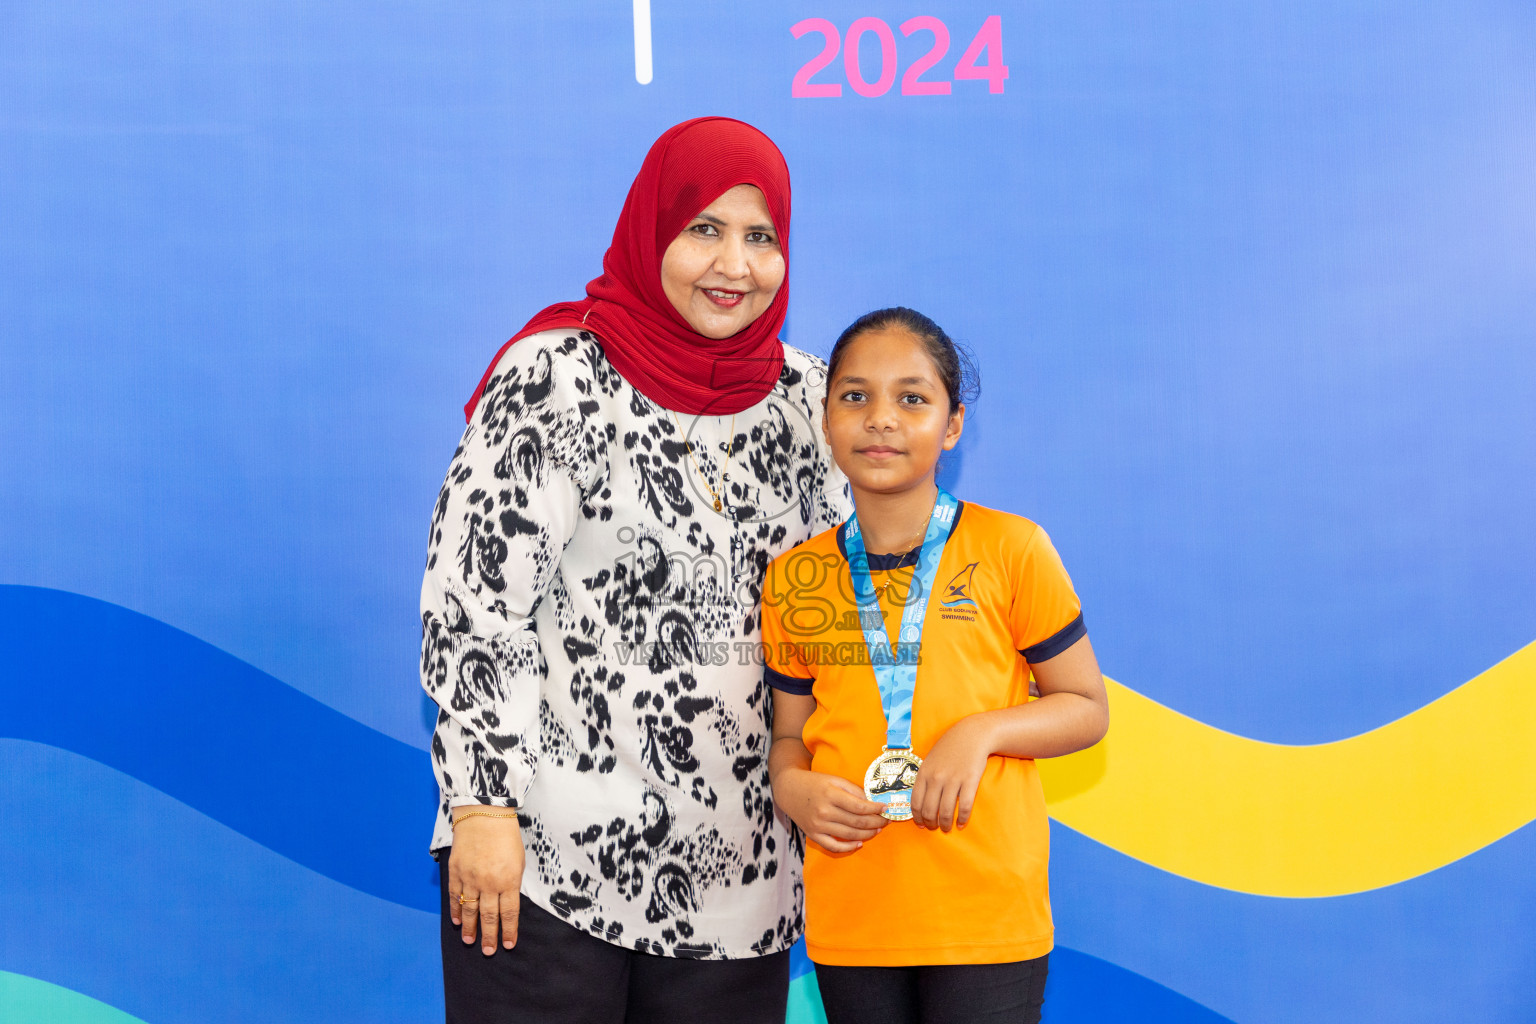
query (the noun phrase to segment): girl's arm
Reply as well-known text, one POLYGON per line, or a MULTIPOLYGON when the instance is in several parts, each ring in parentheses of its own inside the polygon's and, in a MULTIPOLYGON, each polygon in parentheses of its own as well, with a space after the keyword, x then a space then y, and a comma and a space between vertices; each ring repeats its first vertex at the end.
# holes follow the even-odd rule
POLYGON ((802 739, 803 728, 817 706, 813 696, 792 694, 775 689, 773 693, 773 725, 769 769, 774 801, 808 837, 830 853, 846 853, 859 849, 865 840, 872 838, 889 822, 881 815, 882 805, 864 798, 863 789, 842 777, 811 771, 811 756, 802 739))
POLYGON ((1035 758, 1061 756, 1092 746, 1104 736, 1108 726, 1108 703, 1102 677, 1088 637, 1084 636, 1069 648, 1047 660, 1031 666, 1041 698, 1022 705, 972 715, 958 721, 935 744, 923 762, 913 794, 914 821, 922 827, 949 829, 967 824, 987 758, 994 755, 1035 758))

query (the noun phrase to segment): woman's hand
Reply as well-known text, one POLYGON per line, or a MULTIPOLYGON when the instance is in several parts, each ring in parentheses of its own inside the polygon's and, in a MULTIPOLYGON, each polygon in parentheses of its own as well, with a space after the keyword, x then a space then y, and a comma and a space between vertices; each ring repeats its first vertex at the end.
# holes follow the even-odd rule
POLYGON ((964 827, 969 820, 978 788, 994 743, 990 725, 984 716, 969 716, 958 721, 942 735, 923 759, 912 794, 913 822, 921 827, 949 831, 954 827, 964 827))
POLYGON ((860 787, 840 777, 803 768, 787 768, 776 773, 773 783, 774 800, 807 836, 830 853, 846 853, 859 849, 865 841, 877 835, 888 823, 881 813, 882 805, 866 799, 860 787))
MULTIPOLYGON (((512 949, 516 942, 519 912, 520 886, 525 857, 518 821, 512 811, 497 809, 498 817, 471 816, 454 822, 454 839, 449 856, 449 906, 453 923, 461 927, 464 944, 474 943, 478 929, 483 953, 488 956, 495 953, 498 933, 505 948, 512 949)), ((462 814, 474 808, 457 809, 462 814)))

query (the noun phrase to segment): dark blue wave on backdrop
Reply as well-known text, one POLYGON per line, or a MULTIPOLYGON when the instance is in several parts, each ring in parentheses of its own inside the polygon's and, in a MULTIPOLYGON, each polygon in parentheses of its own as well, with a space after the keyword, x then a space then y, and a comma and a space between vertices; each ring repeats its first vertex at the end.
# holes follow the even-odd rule
MULTIPOLYGON (((430 782, 412 774, 430 724, 415 678, 416 604, 428 511, 462 423, 458 411, 492 351, 542 304, 575 295, 594 273, 629 180, 653 136, 682 117, 721 112, 759 123, 785 150, 796 182, 789 340, 819 353, 857 313, 895 301, 923 308, 978 351, 985 386, 949 481, 962 496, 1032 516, 1050 528, 1084 596, 1108 674, 1208 724, 1272 742, 1310 743, 1353 735, 1416 709, 1536 638, 1536 535, 1528 528, 1536 474, 1536 132, 1536 10, 1528 4, 1089 2, 906 7, 840 2, 747 8, 653 0, 654 81, 637 84, 630 4, 88 4, 21 0, 5 9, 0 57, 0 581, 65 608, 41 587, 111 602, 49 634, 57 662, 12 630, 2 654, 0 851, 44 877, 7 873, 0 969, 58 981, 150 1020, 188 1019, 215 990, 186 950, 144 936, 194 933, 196 906, 160 906, 155 894, 199 893, 222 923, 248 920, 273 962, 248 991, 284 988, 264 1019, 298 1019, 342 1001, 325 970, 378 987, 341 1019, 417 1019, 435 1000, 428 862, 350 858, 323 817, 368 768, 331 755, 353 742, 382 752, 378 779, 411 794, 366 826, 388 833, 375 849, 425 849, 430 782), (856 95, 840 54, 814 81, 842 83, 839 98, 792 98, 791 79, 823 46, 820 34, 790 35, 800 20, 879 18, 893 26, 903 72, 931 43, 898 27, 917 14, 941 18, 952 45, 926 79, 945 80, 989 15, 1000 15, 1006 88, 956 80, 948 96, 856 95), (145 969, 37 934, 24 891, 70 891, 81 871, 121 894, 107 949, 157 952, 145 969), (220 766, 246 796, 233 802, 188 767, 225 737, 254 750, 234 708, 261 707, 296 775, 282 785, 220 766), (124 608, 145 617, 144 652, 183 659, 174 672, 105 645, 124 608), (91 664, 124 670, 116 705, 84 707, 91 664), (368 934, 321 955, 334 905, 369 923, 368 934), (204 693, 207 730, 174 700, 218 672, 232 689, 204 693), (142 735, 186 729, 182 744, 135 743, 142 735)), ((1146 868, 1058 827, 1055 907, 1065 944, 1193 998, 1234 1021, 1527 1020, 1535 1015, 1530 827, 1430 876, 1357 897, 1295 902, 1219 892, 1146 868)), ((211 941, 230 966, 248 959, 230 924, 211 941)), ((881 50, 866 32, 858 64, 873 80, 881 50)))
MULTIPOLYGON (((0 816, 28 838, 11 852, 33 868, 0 876, 10 940, 0 940, 0 960, 10 972, 40 977, 156 1021, 420 1020, 440 1001, 432 942, 439 892, 420 846, 419 820, 434 804, 426 755, 349 719, 199 640, 147 617, 76 594, 0 585, 0 648, 9 654, 0 678, 8 698, 0 713, 0 749, 10 770, 0 788, 0 816), (61 896, 90 912, 91 934, 49 926, 61 896), (84 810, 61 811, 58 794, 88 795, 84 810), (312 797, 316 779, 326 779, 325 800, 312 797), (79 955, 83 941, 100 954, 79 955)), ((1052 960, 1053 1010, 1173 1024, 1221 1024, 1225 1019, 1166 987, 1098 958, 1061 947, 1052 960)), ((794 974, 812 969, 798 946, 794 974)))
MULTIPOLYGON (((0 585, 0 646, 8 655, 0 680, 9 698, 0 714, 0 752, 9 770, 0 786, 0 821, 14 823, 16 869, 0 875, 0 901, 10 918, 0 950, 3 969, 48 979, 151 1020, 417 1020, 439 999, 431 913, 438 900, 434 871, 422 853, 419 819, 433 801, 422 781, 425 755, 345 717, 186 633, 115 606, 58 591, 0 585), (50 926, 63 895, 94 923, 90 935, 50 926), (200 719, 232 722, 213 742, 198 739, 200 719), (335 800, 306 797, 321 778, 335 800), (80 956, 84 940, 100 954, 80 956)), ((1272 1003, 1264 1019, 1500 1020, 1501 1003, 1536 964, 1531 947, 1490 964, 1485 937, 1520 934, 1536 916, 1536 884, 1528 870, 1536 828, 1528 828, 1457 865, 1381 892, 1332 900, 1279 900, 1220 892, 1156 871, 1060 828, 1055 835, 1054 897, 1074 942, 1113 958, 1113 963, 1063 946, 1053 955, 1050 1019, 1215 1024, 1224 1019, 1186 996, 1237 1006, 1257 995, 1272 1003), (1308 985, 1297 988, 1292 975, 1311 960, 1308 985)))
MULTIPOLYGON (((0 874, 0 896, 11 919, 0 935, 0 955, 12 973, 49 977, 54 983, 110 1001, 140 1019, 165 1024, 324 1021, 340 1024, 430 1020, 441 1015, 436 918, 349 890, 251 843, 209 818, 96 763, 44 746, 0 739, 0 755, 14 768, 88 790, 100 801, 100 814, 71 818, 39 834, 26 850, 27 871, 0 874), (96 910, 89 936, 46 925, 60 887, 96 910), (294 914, 294 907, 315 907, 318 912, 294 914)), ((1141 1024, 1223 1024, 1225 1019, 1167 989, 1097 958, 1059 947, 1052 957, 1051 999, 1072 1020, 1092 1019, 1141 1024)), ((0 780, 0 816, 52 818, 57 809, 45 795, 10 775, 0 780)), ((49 1024, 73 1024, 69 1018, 49 1017, 49 1024)))
POLYGON ((49 744, 99 761, 203 813, 271 850, 345 885, 388 901, 431 912, 438 907, 437 874, 422 857, 421 819, 433 815, 438 796, 427 753, 378 733, 206 643, 145 616, 92 599, 58 591, 0 585, 0 650, 5 651, 5 702, 0 707, 0 736, 49 744))

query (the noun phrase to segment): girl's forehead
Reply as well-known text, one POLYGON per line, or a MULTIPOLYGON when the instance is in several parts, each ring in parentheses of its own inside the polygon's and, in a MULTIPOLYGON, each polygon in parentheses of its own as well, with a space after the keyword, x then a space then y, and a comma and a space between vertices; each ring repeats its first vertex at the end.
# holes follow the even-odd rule
POLYGON ((921 339, 905 328, 891 327, 865 332, 847 343, 838 359, 838 377, 855 376, 885 379, 896 377, 905 379, 918 378, 930 382, 936 378, 936 366, 921 339))

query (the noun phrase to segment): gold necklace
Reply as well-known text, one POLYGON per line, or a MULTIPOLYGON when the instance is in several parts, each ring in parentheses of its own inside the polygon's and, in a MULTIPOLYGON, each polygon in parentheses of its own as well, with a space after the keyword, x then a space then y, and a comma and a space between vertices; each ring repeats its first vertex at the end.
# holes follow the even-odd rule
MULTIPOLYGON (((685 434, 675 411, 669 410, 672 414, 680 435, 683 435, 685 446, 696 473, 710 494, 713 501, 713 508, 718 513, 723 512, 723 504, 720 493, 708 480, 702 471, 693 450, 691 439, 685 434)), ((718 482, 720 491, 722 491, 725 477, 725 468, 731 458, 735 437, 735 415, 733 413, 730 430, 730 440, 726 447, 726 455, 721 464, 718 482)))
POLYGON ((926 526, 924 532, 919 538, 916 544, 905 553, 898 557, 897 566, 887 571, 887 579, 882 583, 872 585, 878 599, 883 598, 885 591, 891 584, 893 580, 889 574, 894 572, 896 568, 900 568, 900 562, 917 550, 926 538, 926 526))

